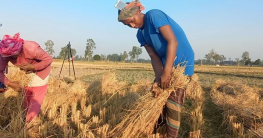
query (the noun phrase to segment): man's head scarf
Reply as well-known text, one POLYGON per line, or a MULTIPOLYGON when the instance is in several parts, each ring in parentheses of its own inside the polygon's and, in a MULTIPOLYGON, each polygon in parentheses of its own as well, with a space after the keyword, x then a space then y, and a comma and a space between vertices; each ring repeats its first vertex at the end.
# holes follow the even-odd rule
POLYGON ((4 35, 2 40, 0 42, 0 53, 2 57, 8 57, 16 55, 22 50, 22 47, 24 40, 20 38, 20 34, 18 33, 13 36, 13 37, 9 35, 4 35))
POLYGON ((129 3, 126 7, 119 11, 118 21, 120 22, 125 20, 133 16, 138 10, 142 11, 146 8, 139 2, 141 1, 138 0, 134 1, 133 1, 129 3))

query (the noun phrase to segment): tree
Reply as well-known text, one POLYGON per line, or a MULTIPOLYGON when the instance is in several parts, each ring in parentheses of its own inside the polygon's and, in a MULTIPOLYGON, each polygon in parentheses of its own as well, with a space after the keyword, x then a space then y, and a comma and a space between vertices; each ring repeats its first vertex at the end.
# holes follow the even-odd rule
POLYGON ((97 61, 101 60, 101 59, 100 55, 94 55, 93 59, 97 61))
POLYGON ((260 65, 261 64, 261 60, 259 59, 258 59, 252 63, 254 64, 252 65, 260 65))
POLYGON ((212 58, 214 59, 214 60, 217 65, 217 62, 221 60, 222 57, 218 54, 216 52, 212 58))
POLYGON ((48 54, 52 56, 55 52, 53 48, 54 44, 55 43, 51 40, 47 40, 49 41, 45 42, 45 46, 46 46, 45 50, 48 54))
POLYGON ((121 56, 121 61, 124 62, 127 57, 128 59, 128 55, 126 51, 125 50, 121 56))
POLYGON ((129 56, 131 57, 131 62, 135 61, 133 60, 136 59, 137 60, 139 56, 142 52, 142 49, 139 47, 133 46, 132 51, 129 52, 129 56))
POLYGON ((85 58, 88 58, 88 62, 91 58, 92 60, 93 50, 94 49, 96 49, 96 45, 94 41, 92 40, 94 39, 87 39, 87 44, 85 52, 85 58))
POLYGON ((249 59, 245 61, 245 65, 247 65, 252 66, 252 62, 250 58, 249 59))
POLYGON ((250 58, 249 57, 249 52, 245 51, 244 53, 243 51, 242 57, 242 61, 244 65, 250 58))
MULTIPOLYGON (((59 54, 59 58, 64 59, 65 56, 65 54, 68 54, 68 46, 62 47, 61 50, 59 54)), ((76 50, 71 48, 71 53, 72 53, 73 58, 76 55, 76 50)), ((68 57, 66 57, 66 60, 68 57)), ((69 56, 67 55, 67 56, 69 56)))
POLYGON ((213 48, 209 53, 205 55, 205 58, 208 59, 206 60, 210 62, 215 58, 213 58, 216 54, 216 53, 213 48))
POLYGON ((107 57, 108 60, 111 61, 120 61, 121 58, 120 57, 118 54, 109 54, 107 57))

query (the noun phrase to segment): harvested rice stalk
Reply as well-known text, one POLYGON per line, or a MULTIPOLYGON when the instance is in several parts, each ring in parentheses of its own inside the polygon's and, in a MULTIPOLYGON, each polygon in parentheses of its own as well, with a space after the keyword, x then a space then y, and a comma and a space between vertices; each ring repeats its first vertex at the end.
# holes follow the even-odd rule
POLYGON ((195 73, 191 78, 191 80, 189 84, 187 85, 186 94, 186 98, 187 100, 191 100, 193 103, 194 104, 190 107, 192 108, 187 109, 187 107, 183 110, 189 110, 190 114, 188 122, 190 129, 189 137, 192 138, 200 138, 201 136, 201 128, 204 122, 203 119, 203 113, 202 115, 203 107, 203 103, 205 99, 203 94, 204 94, 201 86, 200 86, 198 77, 195 73))
POLYGON ((258 137, 263 137, 263 127, 260 128, 256 129, 258 130, 249 130, 251 133, 258 137))
POLYGON ((19 68, 15 67, 11 67, 10 69, 9 67, 9 72, 6 76, 12 81, 15 81, 20 82, 18 83, 22 86, 24 86, 28 85, 31 79, 29 74, 26 74, 25 71, 21 71, 19 68))
POLYGON ((116 137, 138 137, 143 134, 152 134, 153 130, 154 130, 154 126, 160 115, 162 113, 163 107, 169 96, 172 91, 176 91, 179 88, 185 88, 185 87, 189 82, 189 81, 188 77, 184 75, 184 67, 178 67, 177 69, 173 69, 172 76, 171 85, 172 83, 171 87, 164 90, 160 90, 161 92, 158 98, 154 98, 152 94, 153 93, 148 93, 145 95, 140 97, 139 99, 133 107, 129 114, 124 117, 121 123, 116 126, 113 130, 109 132, 109 136, 116 137))
POLYGON ((127 85, 126 82, 119 82, 116 77, 116 74, 111 72, 103 76, 101 83, 102 87, 101 90, 102 88, 102 93, 103 95, 108 94, 113 94, 117 91, 121 89, 127 85))
POLYGON ((190 98, 196 101, 202 101, 204 100, 203 93, 201 86, 199 83, 199 79, 197 75, 195 73, 191 78, 191 80, 189 84, 187 85, 186 94, 186 98, 190 98))
POLYGON ((263 118, 263 102, 261 99, 260 101, 260 96, 258 93, 259 89, 255 87, 251 87, 237 83, 228 82, 221 80, 217 80, 215 86, 212 90, 212 98, 214 103, 224 108, 225 109, 231 109, 233 110, 247 120, 250 120, 254 118, 263 118))
POLYGON ((245 85, 239 83, 233 82, 229 82, 221 80, 217 80, 212 90, 212 95, 211 95, 214 103, 221 107, 224 111, 223 113, 225 120, 227 120, 228 125, 229 129, 233 132, 233 136, 236 137, 252 137, 252 136, 257 133, 252 133, 249 131, 254 130, 254 132, 260 131, 259 128, 263 127, 263 102, 261 99, 260 101, 259 89, 255 87, 249 87, 245 85))

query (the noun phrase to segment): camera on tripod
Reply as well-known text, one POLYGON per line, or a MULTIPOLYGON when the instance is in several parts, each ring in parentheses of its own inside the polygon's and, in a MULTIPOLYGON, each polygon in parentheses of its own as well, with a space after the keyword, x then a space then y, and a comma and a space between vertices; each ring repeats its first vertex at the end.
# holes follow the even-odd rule
POLYGON ((73 71, 75 80, 76 80, 75 72, 74 65, 73 59, 74 61, 74 59, 72 55, 71 45, 70 42, 67 44, 67 50, 65 52, 62 65, 59 76, 60 77, 64 64, 64 63, 66 59, 66 57, 69 63, 69 76, 71 75, 70 69, 71 65, 70 64, 72 64, 73 71))

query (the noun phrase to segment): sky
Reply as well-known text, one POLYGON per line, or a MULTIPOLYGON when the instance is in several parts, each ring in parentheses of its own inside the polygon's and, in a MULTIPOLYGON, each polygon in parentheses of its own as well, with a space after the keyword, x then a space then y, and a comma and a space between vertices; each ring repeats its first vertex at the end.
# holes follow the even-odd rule
MULTIPOLYGON (((18 32, 24 40, 29 40, 36 41, 44 50, 45 46, 44 43, 48 40, 52 40, 54 43, 55 56, 59 54, 61 48, 67 45, 70 40, 72 48, 77 49, 77 55, 84 55, 87 39, 91 38, 96 42, 96 48, 93 54, 119 54, 125 51, 131 51, 133 46, 139 46, 136 36, 137 30, 127 27, 117 21, 117 10, 114 6, 118 0, 0 0, 1 4, 0 9, 0 23, 3 27, 0 27, 0 39, 6 34, 13 35, 18 32)), ((195 59, 203 59, 210 50, 214 49, 217 53, 233 60, 240 58, 244 51, 249 51, 251 60, 263 59, 263 0, 257 0, 189 0, 140 0, 145 7, 144 13, 152 9, 159 9, 163 11, 180 25, 184 31, 195 53, 195 59)), ((147 53, 143 47, 143 52, 138 58, 150 59, 147 53)), ((127 0, 122 1, 129 2, 127 0)))

